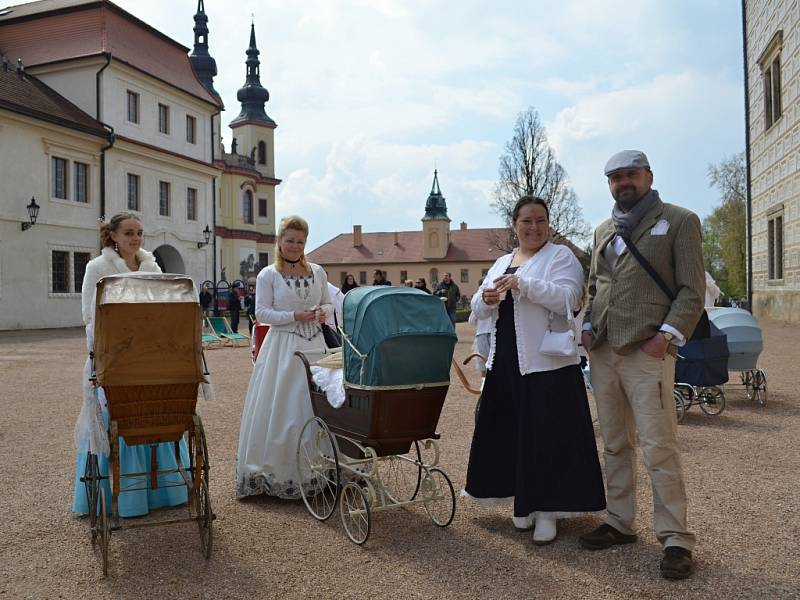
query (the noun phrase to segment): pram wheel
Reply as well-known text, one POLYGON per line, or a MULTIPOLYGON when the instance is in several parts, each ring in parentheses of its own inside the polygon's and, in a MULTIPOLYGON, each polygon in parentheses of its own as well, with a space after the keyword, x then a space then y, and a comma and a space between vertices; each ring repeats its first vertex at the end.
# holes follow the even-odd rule
POLYGON ((340 507, 340 517, 346 533, 351 541, 359 545, 364 544, 369 536, 371 528, 371 518, 367 492, 357 483, 352 481, 345 484, 341 492, 340 507))
POLYGON ((675 404, 676 414, 678 423, 681 422, 685 416, 687 408, 686 401, 682 392, 678 389, 673 389, 673 397, 675 404))
POLYGON ((758 369, 753 372, 752 383, 752 394, 751 398, 755 400, 760 406, 765 406, 767 402, 767 382, 766 373, 763 369, 758 369))
POLYGON ((298 440, 297 459, 300 491, 304 502, 308 510, 314 518, 323 521, 327 520, 335 510, 339 494, 341 474, 338 459, 338 450, 336 441, 325 422, 320 417, 315 417, 306 422, 298 440))
POLYGON ((207 481, 203 475, 198 496, 198 512, 197 521, 199 529, 201 545, 203 555, 207 560, 211 557, 213 542, 213 521, 214 517, 211 505, 207 481))
POLYGON ((405 455, 390 455, 381 460, 380 476, 387 494, 392 501, 396 503, 408 502, 415 499, 419 491, 422 478, 422 463, 419 442, 415 441, 409 452, 405 455))
POLYGON ((96 541, 97 535, 96 525, 98 512, 98 497, 100 481, 99 476, 99 470, 97 462, 97 456, 88 451, 84 475, 81 480, 84 484, 88 507, 88 515, 93 545, 96 541))
POLYGON ((448 476, 439 468, 425 469, 425 474, 421 486, 422 497, 426 511, 434 523, 440 527, 446 527, 452 522, 455 512, 455 493, 448 476))
POLYGON ((99 540, 99 547, 102 559, 102 566, 103 576, 107 576, 108 572, 108 557, 110 537, 111 533, 109 515, 108 517, 105 489, 99 487, 99 514, 96 523, 97 534, 96 535, 99 540))
POLYGON ((716 416, 721 414, 725 410, 726 402, 722 389, 716 386, 711 387, 706 387, 701 389, 698 395, 698 399, 701 410, 706 414, 710 416, 716 416))

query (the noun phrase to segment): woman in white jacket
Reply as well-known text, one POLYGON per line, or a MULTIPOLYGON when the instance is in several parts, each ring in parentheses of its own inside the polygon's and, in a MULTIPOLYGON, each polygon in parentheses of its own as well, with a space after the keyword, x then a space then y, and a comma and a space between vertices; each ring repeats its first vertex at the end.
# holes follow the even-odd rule
POLYGON ((513 210, 513 225, 520 247, 496 261, 472 299, 472 309, 478 319, 491 318, 493 324, 486 376, 470 454, 465 494, 484 503, 512 502, 514 526, 527 530, 535 524, 533 542, 540 545, 553 541, 556 536, 556 519, 605 509, 605 495, 591 418, 577 352, 566 357, 540 353, 539 349, 548 327, 555 331, 565 331, 569 325, 567 313, 579 307, 583 288, 583 269, 567 246, 551 244, 547 204, 539 198, 523 196, 513 210))
MULTIPOLYGON (((94 343, 95 292, 98 281, 106 276, 135 271, 161 272, 153 254, 143 249, 143 227, 137 216, 127 213, 120 213, 101 226, 100 237, 102 247, 101 254, 87 263, 82 286, 82 316, 86 325, 87 349, 91 353, 94 343)), ((75 440, 78 449, 72 512, 88 514, 88 503, 84 485, 79 479, 84 475, 88 451, 98 455, 98 465, 102 475, 108 475, 108 440, 102 433, 107 426, 108 417, 103 389, 90 385, 91 359, 87 358, 83 375, 83 405, 75 430, 75 440), (103 423, 96 422, 98 402, 102 413, 103 423)), ((158 490, 145 490, 127 491, 119 496, 119 513, 123 518, 144 515, 154 508, 184 504, 187 500, 186 486, 170 487, 183 482, 181 477, 174 475, 160 475, 158 490)), ((148 472, 150 467, 150 446, 128 446, 120 437, 120 472, 148 472)), ((172 443, 158 444, 157 457, 159 470, 177 469, 172 443)), ((122 477, 121 488, 140 487, 136 481, 122 477)), ((185 441, 180 441, 184 464, 189 464, 185 441)), ((101 483, 106 487, 106 496, 111 498, 110 484, 105 480, 101 483)))
POLYGON ((298 438, 304 425, 313 415, 306 375, 302 362, 294 354, 298 349, 315 361, 327 352, 321 328, 333 309, 329 294, 326 273, 321 267, 306 260, 304 250, 308 232, 307 222, 296 215, 281 220, 278 233, 278 251, 275 263, 261 270, 256 281, 256 317, 258 322, 270 325, 252 372, 242 414, 236 468, 236 493, 239 498, 259 494, 295 499, 301 497, 300 484, 297 480, 296 450, 298 438))

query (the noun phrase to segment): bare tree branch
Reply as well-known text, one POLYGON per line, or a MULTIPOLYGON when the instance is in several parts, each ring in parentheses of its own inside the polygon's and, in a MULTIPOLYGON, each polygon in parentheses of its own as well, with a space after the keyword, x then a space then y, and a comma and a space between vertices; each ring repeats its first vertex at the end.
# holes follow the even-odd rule
POLYGON ((513 207, 522 195, 534 195, 545 200, 549 208, 551 228, 554 232, 554 240, 571 240, 576 243, 587 241, 591 229, 583 219, 582 212, 577 196, 569 185, 567 173, 557 160, 548 142, 546 132, 537 112, 532 106, 518 115, 512 138, 506 143, 505 152, 500 159, 497 182, 494 189, 492 208, 503 217, 509 229, 507 239, 497 239, 497 246, 508 251, 516 245, 516 239, 511 228, 513 207))

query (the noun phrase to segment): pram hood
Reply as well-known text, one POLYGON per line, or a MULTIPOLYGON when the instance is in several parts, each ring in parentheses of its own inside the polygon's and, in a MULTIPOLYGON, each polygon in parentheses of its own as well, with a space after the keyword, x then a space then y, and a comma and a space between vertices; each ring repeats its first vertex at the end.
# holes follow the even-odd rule
POLYGON ((200 308, 196 289, 191 278, 184 275, 137 272, 103 277, 97 284, 95 300, 94 345, 95 374, 101 386, 130 386, 196 383, 203 382, 200 308))
POLYGON ((349 341, 344 344, 345 381, 350 384, 374 387, 406 386, 449 383, 450 364, 457 339, 443 302, 438 298, 414 288, 375 286, 353 289, 345 295, 343 309, 344 317, 343 330, 349 341))
POLYGON ((719 308, 708 309, 709 320, 727 336, 727 342, 730 353, 729 368, 732 370, 755 369, 758 357, 763 349, 763 339, 762 332, 755 317, 748 311, 743 309, 719 307, 719 308))

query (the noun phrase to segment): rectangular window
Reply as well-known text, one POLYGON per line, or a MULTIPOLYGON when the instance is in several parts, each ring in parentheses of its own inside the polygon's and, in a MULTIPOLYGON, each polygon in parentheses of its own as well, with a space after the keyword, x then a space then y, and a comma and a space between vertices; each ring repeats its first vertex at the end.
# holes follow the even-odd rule
POLYGON ((268 202, 266 198, 258 198, 258 216, 262 218, 268 218, 268 202))
POLYGON ((768 279, 773 280, 778 280, 783 279, 783 215, 781 214, 768 219, 768 279))
POLYGON ((362 286, 363 285, 367 283, 367 275, 366 271, 360 271, 359 274, 359 282, 362 286))
POLYGON ((54 157, 52 159, 52 189, 53 191, 52 196, 56 198, 67 199, 67 160, 62 158, 54 157))
POLYGON ((344 284, 347 276, 347 272, 343 271, 341 272, 340 273, 340 286, 344 284))
POLYGON ((781 53, 784 41, 783 31, 779 30, 775 34, 758 60, 762 74, 765 129, 772 127, 782 116, 782 76, 781 53))
POLYGON ((186 115, 186 140, 188 143, 195 144, 196 142, 196 120, 194 116, 186 115))
POLYGON ((88 203, 88 180, 89 168, 88 164, 78 162, 74 162, 74 200, 78 202, 88 203))
POLYGON ((73 259, 74 287, 74 292, 79 293, 82 291, 82 287, 86 266, 92 256, 87 252, 73 252, 73 259))
POLYGON ((170 183, 162 181, 159 181, 159 216, 170 216, 170 183))
POLYGON ((127 92, 127 120, 132 123, 139 123, 139 94, 138 94, 129 90, 127 92))
POLYGON ((127 177, 127 204, 128 210, 136 211, 140 211, 140 179, 138 175, 128 174, 127 177))
POLYGON ((469 281, 469 270, 467 269, 461 269, 460 272, 460 279, 461 283, 468 283, 469 281))
POLYGON ((63 251, 54 251, 52 253, 52 293, 69 293, 69 252, 63 251))
POLYGON ((403 270, 401 270, 400 273, 400 283, 404 283, 408 278, 408 274, 407 271, 403 270))
POLYGON ((261 252, 258 254, 259 258, 259 268, 263 268, 269 265, 269 254, 267 253, 261 253, 261 252))
POLYGON ((158 127, 160 133, 169 134, 169 106, 159 103, 158 106, 158 127))
POLYGON ((187 188, 187 220, 196 221, 197 219, 197 190, 193 188, 187 188))

